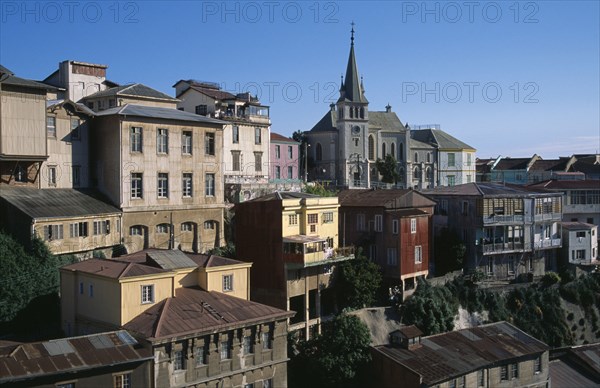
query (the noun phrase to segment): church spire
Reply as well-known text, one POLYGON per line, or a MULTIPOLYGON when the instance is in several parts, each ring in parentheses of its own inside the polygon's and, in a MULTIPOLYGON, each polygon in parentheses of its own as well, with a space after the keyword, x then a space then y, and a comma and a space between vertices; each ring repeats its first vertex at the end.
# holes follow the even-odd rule
POLYGON ((359 78, 354 51, 354 34, 355 32, 354 27, 355 23, 352 21, 351 38, 351 45, 345 78, 342 86, 342 90, 340 90, 340 101, 345 101, 364 103, 368 102, 364 95, 362 82, 359 78))

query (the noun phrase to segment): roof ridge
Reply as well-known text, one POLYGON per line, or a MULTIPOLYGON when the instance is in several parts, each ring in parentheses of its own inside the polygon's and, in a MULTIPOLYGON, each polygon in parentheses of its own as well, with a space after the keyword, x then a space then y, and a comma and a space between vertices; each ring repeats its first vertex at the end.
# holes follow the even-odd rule
POLYGON ((170 301, 171 301, 171 297, 170 297, 165 300, 165 301, 161 310, 158 322, 154 333, 154 338, 158 337, 162 328, 162 325, 164 321, 164 316, 166 315, 166 311, 169 307, 170 301))
POLYGON ((125 268, 121 272, 118 276, 118 278, 120 278, 124 276, 126 274, 133 264, 133 262, 128 262, 125 268))

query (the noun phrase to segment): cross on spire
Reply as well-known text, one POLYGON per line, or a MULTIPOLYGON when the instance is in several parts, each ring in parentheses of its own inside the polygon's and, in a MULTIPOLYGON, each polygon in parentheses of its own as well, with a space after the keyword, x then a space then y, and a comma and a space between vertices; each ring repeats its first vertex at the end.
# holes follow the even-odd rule
POLYGON ((353 46, 354 42, 354 35, 355 31, 354 28, 355 24, 353 20, 351 23, 352 28, 351 31, 351 43, 353 46))

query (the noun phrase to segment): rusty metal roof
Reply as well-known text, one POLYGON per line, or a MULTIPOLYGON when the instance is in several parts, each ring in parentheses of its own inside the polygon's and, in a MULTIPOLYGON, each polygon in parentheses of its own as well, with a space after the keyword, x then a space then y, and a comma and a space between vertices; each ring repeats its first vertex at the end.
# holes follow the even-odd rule
POLYGON ((422 376, 422 382, 426 385, 433 385, 487 366, 505 363, 523 356, 534 356, 550 349, 547 345, 529 335, 507 322, 499 322, 481 326, 421 338, 421 347, 412 350, 386 345, 374 347, 374 349, 398 364, 411 369, 422 376))
POLYGON ((223 293, 205 291, 198 288, 181 288, 176 290, 176 296, 164 300, 145 311, 126 324, 124 328, 151 341, 158 341, 162 339, 191 335, 196 336, 211 332, 228 330, 232 328, 292 317, 296 312, 282 310, 255 302, 235 297, 223 293))
POLYGON ((119 259, 90 259, 61 267, 62 270, 74 271, 93 274, 110 278, 117 279, 155 274, 166 273, 170 271, 144 264, 122 261, 119 259))
POLYGON ((124 364, 153 359, 151 350, 143 347, 125 330, 109 332, 77 337, 72 337, 40 342, 9 345, 10 352, 4 351, 0 353, 0 383, 14 382, 49 375, 69 373, 112 365, 124 364))
POLYGON ((350 206, 355 207, 384 207, 388 209, 393 209, 435 206, 435 202, 418 192, 411 189, 395 189, 383 190, 365 189, 347 189, 338 193, 339 202, 342 207, 350 206))

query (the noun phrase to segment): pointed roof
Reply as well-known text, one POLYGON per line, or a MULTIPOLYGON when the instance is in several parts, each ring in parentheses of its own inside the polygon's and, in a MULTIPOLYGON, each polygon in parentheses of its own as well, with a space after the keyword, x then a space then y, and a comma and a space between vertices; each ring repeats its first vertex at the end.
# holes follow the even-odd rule
POLYGON ((84 99, 89 99, 112 96, 119 96, 138 97, 161 100, 172 102, 178 102, 179 100, 159 91, 140 83, 134 83, 110 88, 84 97, 84 99))
POLYGON ((365 98, 361 80, 360 80, 357 67, 354 50, 354 26, 351 32, 352 33, 351 40, 351 45, 345 78, 340 91, 340 99, 337 101, 344 101, 364 103, 368 103, 368 100, 365 98))

